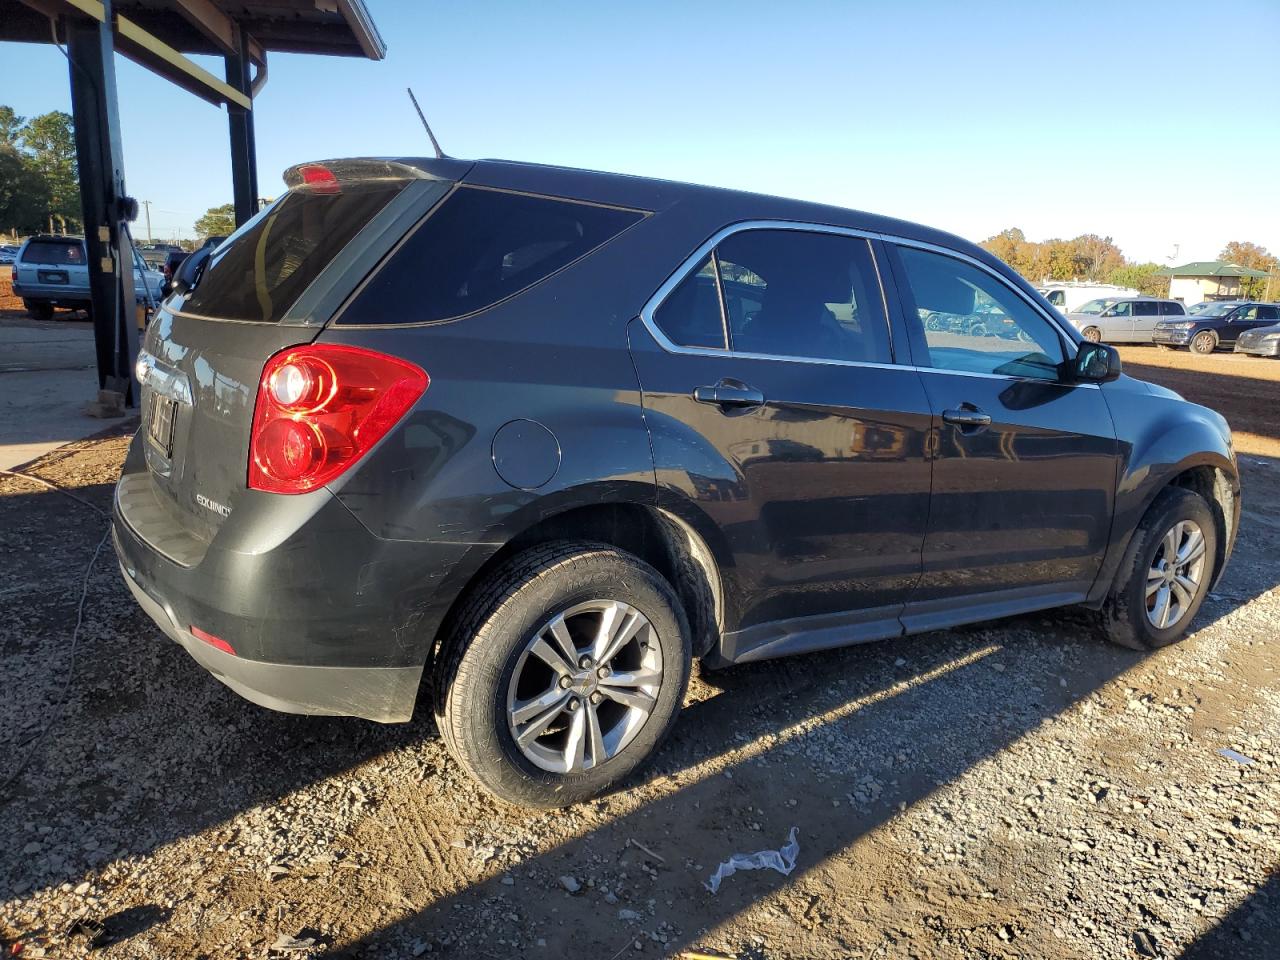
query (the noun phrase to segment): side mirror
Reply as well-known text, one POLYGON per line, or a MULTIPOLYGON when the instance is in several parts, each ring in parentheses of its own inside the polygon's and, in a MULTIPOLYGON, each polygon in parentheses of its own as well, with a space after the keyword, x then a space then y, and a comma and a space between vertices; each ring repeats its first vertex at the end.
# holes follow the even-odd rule
POLYGON ((1120 356, 1115 348, 1105 344, 1086 341, 1079 346, 1077 354, 1071 365, 1072 379, 1077 382, 1091 382, 1098 383, 1114 381, 1121 375, 1122 367, 1120 356))
POLYGON ((175 272, 172 280, 174 293, 181 295, 191 289, 202 267, 212 252, 213 247, 207 247, 196 251, 185 258, 175 272))
POLYGON ((1105 309, 1100 316, 1103 317, 1112 317, 1116 316, 1116 312, 1114 307, 1110 307, 1105 309))

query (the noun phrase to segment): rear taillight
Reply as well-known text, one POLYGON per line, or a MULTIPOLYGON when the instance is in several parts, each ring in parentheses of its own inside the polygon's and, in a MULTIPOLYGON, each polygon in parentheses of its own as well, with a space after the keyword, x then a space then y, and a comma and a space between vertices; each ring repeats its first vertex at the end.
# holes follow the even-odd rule
POLYGON ((259 387, 251 433, 248 486, 261 491, 292 494, 310 491, 339 476, 383 437, 423 395, 430 383, 428 375, 417 366, 397 358, 361 348, 329 344, 316 344, 286 349, 266 362, 259 387))

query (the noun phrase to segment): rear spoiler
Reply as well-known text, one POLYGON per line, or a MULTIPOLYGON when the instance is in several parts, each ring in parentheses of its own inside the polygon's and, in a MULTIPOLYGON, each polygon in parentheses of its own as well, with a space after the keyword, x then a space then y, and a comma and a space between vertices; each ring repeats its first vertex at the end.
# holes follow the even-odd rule
POLYGON ((310 187, 314 189, 338 186, 345 182, 380 180, 426 179, 459 181, 474 164, 470 161, 447 158, 347 158, 317 161, 299 164, 288 168, 282 177, 288 188, 310 187))

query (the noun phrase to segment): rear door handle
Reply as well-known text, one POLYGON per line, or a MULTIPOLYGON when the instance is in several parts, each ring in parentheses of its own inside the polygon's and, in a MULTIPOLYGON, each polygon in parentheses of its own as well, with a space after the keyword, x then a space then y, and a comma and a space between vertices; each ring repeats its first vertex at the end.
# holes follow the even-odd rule
POLYGON ((713 386, 700 386, 694 389, 693 397, 697 402, 717 405, 723 408, 744 409, 762 406, 764 402, 764 396, 762 392, 741 382, 723 380, 713 386))
POLYGON ((973 430, 983 428, 990 425, 991 417, 971 403, 963 403, 959 408, 945 409, 941 415, 944 422, 973 430))

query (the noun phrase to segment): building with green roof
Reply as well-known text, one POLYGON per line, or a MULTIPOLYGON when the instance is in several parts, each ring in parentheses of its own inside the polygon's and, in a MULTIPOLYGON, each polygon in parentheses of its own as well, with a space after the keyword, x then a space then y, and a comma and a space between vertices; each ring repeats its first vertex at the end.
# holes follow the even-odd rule
POLYGON ((1207 300, 1227 300, 1241 298, 1243 294, 1243 281, 1248 278, 1266 278, 1268 273, 1224 261, 1202 261, 1161 269, 1156 274, 1170 277, 1170 297, 1180 300, 1189 306, 1207 300))

